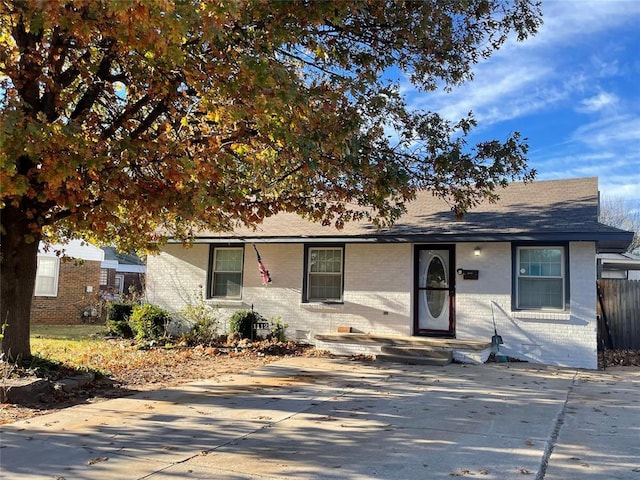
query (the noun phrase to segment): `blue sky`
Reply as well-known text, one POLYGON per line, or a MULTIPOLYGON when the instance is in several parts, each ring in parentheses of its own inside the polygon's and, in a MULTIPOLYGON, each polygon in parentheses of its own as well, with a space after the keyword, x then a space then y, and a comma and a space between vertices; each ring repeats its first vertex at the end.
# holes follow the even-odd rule
POLYGON ((424 109, 439 112, 451 120, 458 120, 471 109, 479 123, 471 141, 493 138, 504 139, 510 132, 518 131, 528 139, 530 166, 536 169, 540 180, 575 177, 598 176, 601 193, 605 196, 640 201, 640 0, 542 0, 544 23, 537 35, 523 42, 509 42, 488 60, 476 66, 474 80, 448 93, 441 91, 427 94, 407 91, 409 103, 424 109))

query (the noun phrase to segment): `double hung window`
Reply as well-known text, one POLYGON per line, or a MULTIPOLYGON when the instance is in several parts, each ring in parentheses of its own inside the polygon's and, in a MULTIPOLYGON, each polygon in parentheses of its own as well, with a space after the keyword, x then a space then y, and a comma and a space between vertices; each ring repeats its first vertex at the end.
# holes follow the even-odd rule
POLYGON ((37 267, 35 289, 34 296, 41 296, 56 297, 58 293, 58 283, 60 259, 57 257, 45 257, 39 256, 37 259, 37 267))
POLYGON ((244 249, 241 247, 212 247, 211 283, 210 296, 217 298, 229 298, 236 299, 241 298, 242 292, 243 262, 244 249))
POLYGON ((565 248, 558 246, 546 246, 542 247, 532 246, 521 246, 516 248, 516 309, 550 309, 561 310, 565 309, 566 293, 565 248))
POLYGON ((307 247, 306 251, 305 292, 305 301, 310 302, 343 302, 343 269, 344 247, 338 246, 336 247, 307 247))

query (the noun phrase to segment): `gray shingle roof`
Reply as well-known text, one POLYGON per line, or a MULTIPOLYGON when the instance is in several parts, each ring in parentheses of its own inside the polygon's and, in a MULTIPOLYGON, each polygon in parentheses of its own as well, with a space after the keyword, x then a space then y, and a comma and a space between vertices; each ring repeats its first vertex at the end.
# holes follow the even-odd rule
POLYGON ((123 253, 118 251, 115 247, 105 246, 101 248, 105 254, 105 260, 113 260, 117 261, 120 265, 145 265, 145 262, 141 258, 134 254, 123 253))
POLYGON ((500 199, 495 203, 486 202, 476 207, 466 214, 462 220, 456 220, 448 205, 427 191, 419 193, 416 199, 408 205, 407 212, 390 229, 378 230, 367 222, 349 222, 342 230, 310 222, 294 214, 284 213, 268 218, 254 230, 242 227, 232 233, 202 232, 198 238, 225 240, 235 239, 253 242, 277 241, 349 241, 407 242, 476 241, 511 241, 515 240, 550 241, 597 241, 600 251, 622 251, 631 240, 633 234, 598 223, 598 178, 580 178, 525 183, 513 183, 499 191, 500 199))

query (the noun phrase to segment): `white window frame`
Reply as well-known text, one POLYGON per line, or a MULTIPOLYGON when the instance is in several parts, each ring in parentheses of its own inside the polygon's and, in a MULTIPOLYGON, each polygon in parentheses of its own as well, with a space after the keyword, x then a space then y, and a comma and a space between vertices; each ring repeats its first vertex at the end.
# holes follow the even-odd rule
POLYGON ((211 255, 211 266, 210 264, 211 273, 210 280, 211 278, 210 290, 210 298, 221 299, 231 299, 236 300, 242 298, 243 290, 244 251, 244 247, 240 246, 234 246, 230 247, 224 246, 213 246, 213 251, 211 255), (239 287, 240 285, 239 295, 235 296, 223 295, 216 295, 215 287, 216 285, 216 274, 224 274, 233 273, 240 275, 239 287), (241 262, 239 271, 233 270, 216 270, 217 253, 224 250, 236 250, 241 252, 241 262))
POLYGON ((526 246, 517 246, 515 258, 515 281, 514 285, 516 297, 515 306, 516 310, 564 311, 566 310, 568 288, 567 281, 566 261, 567 247, 560 245, 528 245, 526 246), (561 307, 547 306, 536 307, 528 306, 521 306, 520 278, 542 280, 561 280, 562 290, 562 294, 561 307), (521 252, 525 250, 560 250, 560 275, 531 275, 526 272, 521 271, 521 252))
POLYGON ((57 297, 58 295, 59 274, 60 260, 58 257, 52 257, 38 256, 37 261, 37 267, 35 287, 34 292, 34 296, 47 297, 57 297), (43 274, 44 264, 49 263, 53 265, 53 275, 47 275, 43 274), (51 288, 42 284, 44 278, 54 280, 51 284, 51 288))
POLYGON ((342 303, 344 300, 344 270, 345 250, 344 246, 308 246, 306 250, 305 275, 305 296, 304 301, 310 303, 342 303), (316 298, 311 296, 311 280, 312 276, 325 276, 340 277, 340 296, 337 298, 316 298), (311 256, 314 251, 328 251, 326 250, 339 251, 341 256, 340 261, 340 272, 311 272, 311 256))
POLYGON ((123 274, 116 274, 114 277, 114 290, 116 294, 123 294, 124 290, 125 275, 123 274))

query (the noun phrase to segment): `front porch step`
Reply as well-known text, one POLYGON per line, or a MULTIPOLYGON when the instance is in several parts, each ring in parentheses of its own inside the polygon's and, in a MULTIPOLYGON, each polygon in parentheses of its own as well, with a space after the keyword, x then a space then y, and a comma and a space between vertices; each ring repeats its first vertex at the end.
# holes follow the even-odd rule
POLYGON ((317 347, 338 355, 370 355, 381 361, 404 363, 408 364, 445 365, 454 360, 464 363, 480 364, 486 362, 491 350, 491 342, 478 340, 457 339, 375 334, 351 333, 314 334, 317 347))
POLYGON ((447 359, 451 360, 451 349, 443 348, 419 347, 410 347, 388 346, 381 346, 381 353, 384 354, 404 356, 427 357, 437 359, 447 359))
POLYGON ((481 351, 487 348, 491 348, 491 341, 471 340, 410 336, 365 334, 359 333, 332 333, 330 334, 317 334, 313 337, 317 340, 328 343, 356 344, 361 345, 382 345, 412 347, 424 348, 428 347, 459 350, 481 351))
POLYGON ((376 356, 376 359, 381 361, 420 365, 434 365, 443 366, 452 362, 453 357, 452 350, 448 348, 440 348, 427 346, 421 347, 411 347, 389 346, 386 345, 381 347, 381 353, 376 356))
POLYGON ((419 356, 414 354, 409 355, 389 354, 378 354, 375 360, 390 363, 398 363, 412 365, 444 366, 452 362, 452 352, 448 351, 448 357, 419 356))

